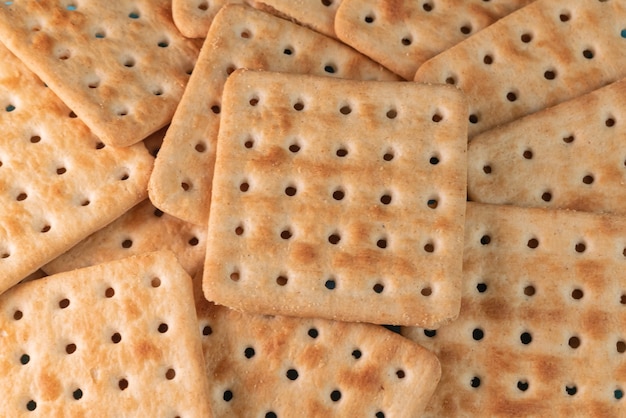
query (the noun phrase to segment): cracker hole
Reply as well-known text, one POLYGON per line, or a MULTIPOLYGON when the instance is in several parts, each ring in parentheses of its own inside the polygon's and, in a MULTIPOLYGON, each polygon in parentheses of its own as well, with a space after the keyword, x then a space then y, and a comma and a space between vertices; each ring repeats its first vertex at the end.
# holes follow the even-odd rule
POLYGON ((108 287, 105 291, 105 297, 107 298, 111 298, 115 295, 115 291, 112 287, 108 287))
POLYGON ((609 119, 606 119, 605 124, 607 127, 611 127, 615 126, 615 119, 611 118, 607 118, 609 119))
POLYGON ((529 240, 528 239, 527 246, 532 249, 536 249, 539 245, 539 243, 538 239, 534 238, 533 238, 529 240))
POLYGON ((358 360, 359 359, 362 357, 362 352, 358 349, 354 349, 351 354, 353 358, 358 360))
POLYGON ((432 3, 426 2, 422 5, 422 7, 424 11, 429 12, 433 10, 433 6, 432 3))
POLYGON ((239 188, 241 192, 247 192, 249 189, 249 184, 246 182, 242 182, 244 183, 241 183, 239 188))
POLYGON ((67 172, 65 171, 67 171, 65 167, 60 167, 56 169, 56 171, 57 175, 61 175, 65 173, 67 172))
POLYGON ((393 160, 395 156, 394 155, 393 151, 387 151, 383 156, 384 161, 386 161, 388 162, 393 160))
POLYGON ((33 400, 29 400, 26 405, 27 410, 32 412, 32 411, 36 410, 37 406, 37 403, 33 400))
POLYGON ((351 107, 349 105, 345 105, 340 108, 340 113, 343 115, 349 115, 352 111, 351 107))
POLYGON ((129 384, 127 379, 123 378, 118 381, 118 386, 119 390, 123 391, 127 389, 129 384))
POLYGON ((421 292, 420 292, 422 296, 426 296, 427 297, 432 295, 432 289, 429 287, 423 287, 425 288, 421 289, 421 292))
POLYGON ((259 101, 260 100, 256 97, 254 97, 249 100, 249 102, 250 106, 254 106, 253 107, 258 105, 259 101))
POLYGON ((240 33, 240 37, 246 39, 250 39, 252 36, 250 31, 248 30, 242 30, 240 33))
POLYGON ((408 37, 403 37, 401 41, 402 45, 406 46, 410 46, 412 43, 412 41, 411 37, 407 36, 408 37))
POLYGON ((121 244, 122 248, 127 249, 132 247, 133 243, 133 241, 129 239, 125 239, 121 244))
POLYGON ((192 238, 188 240, 188 244, 191 246, 197 246, 199 243, 199 239, 196 237, 192 237, 192 238))
POLYGON ((90 204, 90 200, 86 199, 85 199, 81 201, 80 205, 83 207, 85 207, 89 205, 90 204))
POLYGON ((282 231, 281 231, 280 235, 282 239, 287 240, 291 238, 292 236, 292 232, 289 230, 284 230, 282 231))
POLYGON ((70 306, 70 300, 66 298, 65 298, 61 300, 60 300, 58 304, 58 305, 60 309, 64 309, 70 306))
POLYGON ((71 343, 66 345, 65 350, 66 354, 70 355, 76 352, 77 347, 75 344, 71 343))
POLYGON ((437 334, 437 330, 434 330, 424 329, 423 332, 426 337, 431 338, 435 337, 437 334))
POLYGON ((46 233, 50 231, 51 230, 51 226, 49 225, 44 225, 40 231, 42 233, 46 233))
POLYGON ((386 205, 390 204, 392 200, 392 196, 389 194, 385 194, 381 196, 380 201, 382 204, 386 205))
POLYGON ((88 84, 88 86, 90 89, 94 89, 98 87, 99 87, 100 82, 98 81, 93 81, 88 84))
POLYGON ((277 414, 276 413, 272 411, 268 411, 265 415, 265 418, 277 418, 277 414))
POLYGON ((334 245, 336 245, 340 242, 341 238, 340 235, 335 233, 336 234, 331 234, 328 238, 328 242, 334 245))
POLYGON ((487 291, 488 287, 486 283, 478 283, 476 286, 477 291, 480 293, 484 293, 487 291))
POLYGON ((160 323, 158 327, 158 332, 162 334, 167 332, 169 328, 167 324, 165 323, 160 323))
POLYGON ((204 336, 208 336, 212 334, 213 332, 212 328, 208 325, 207 325, 203 327, 202 331, 202 335, 204 336))
POLYGON ((237 68, 233 65, 231 65, 226 68, 226 74, 229 75, 233 73, 236 69, 237 68))
POLYGON ((66 51, 61 51, 58 55, 58 59, 63 61, 68 60, 71 56, 71 54, 69 50, 64 50, 66 51))
POLYGON ((292 186, 289 186, 285 188, 284 193, 288 196, 292 197, 296 195, 297 194, 297 190, 296 188, 292 186))
POLYGON ((522 344, 527 345, 531 343, 532 341, 532 335, 528 332, 523 332, 520 336, 520 340, 522 344))
POLYGON ((330 395, 330 399, 334 402, 338 402, 341 398, 342 395, 340 391, 338 390, 333 390, 330 395))
POLYGON ((462 34, 467 35, 471 33, 472 29, 470 25, 465 25, 461 26, 460 30, 462 34))
POLYGON ((336 68, 334 65, 330 64, 326 64, 324 67, 324 71, 330 74, 334 74, 336 72, 336 68))
MULTIPOLYGON (((77 118, 77 114, 76 116, 75 112, 71 111, 70 112, 68 115, 68 117, 73 119, 77 118)), ((99 149, 98 147, 97 149, 99 149)))
POLYGON ((18 310, 16 310, 13 315, 13 319, 17 321, 17 320, 21 320, 23 318, 23 314, 22 311, 18 310))
POLYGON ((492 169, 490 165, 484 165, 483 168, 483 172, 486 174, 490 174, 492 173, 492 169))
POLYGON ((577 386, 575 385, 566 385, 565 388, 566 393, 570 396, 574 396, 577 392, 577 386))
POLYGON ((25 365, 29 363, 30 361, 30 356, 27 354, 23 354, 20 358, 20 363, 23 365, 25 365))
POLYGON ((447 77, 445 80, 446 84, 455 85, 456 83, 456 79, 453 77, 447 77))
POLYGON ((391 109, 387 111, 386 116, 389 119, 395 119, 397 116, 397 111, 395 109, 391 109))
POLYGON ((589 185, 593 183, 594 181, 594 177, 591 175, 585 175, 582 180, 583 183, 589 185))
POLYGON ((530 150, 525 150, 523 153, 523 157, 526 159, 532 159, 533 157, 533 152, 530 150))
POLYGON ((221 110, 220 106, 218 105, 215 105, 211 106, 211 111, 215 114, 220 114, 221 110))
POLYGON ((527 296, 534 296, 536 292, 535 286, 529 285, 524 288, 524 294, 527 296))
POLYGON ((79 388, 80 389, 76 389, 73 393, 73 397, 75 400, 79 400, 83 397, 83 393, 81 389, 79 388))
POLYGON ((95 144, 95 149, 99 150, 105 148, 105 144, 99 141, 95 144))
POLYGON ((153 213, 153 214, 155 217, 159 217, 159 218, 163 216, 164 212, 157 208, 156 207, 153 213))
POLYGON ((30 137, 30 142, 34 144, 37 143, 39 143, 41 141, 41 137, 37 135, 35 135, 30 137))
POLYGON ((487 65, 491 65, 493 62, 493 57, 490 55, 488 54, 483 57, 483 63, 487 65))
POLYGON ((235 231, 236 235, 240 235, 239 236, 243 234, 244 233, 244 229, 243 226, 240 225, 235 228, 235 231))
POLYGON ((517 382, 517 387, 520 391, 524 392, 528 390, 529 386, 529 384, 528 382, 524 380, 521 380, 517 382))
POLYGON ((548 202, 550 202, 552 199, 552 194, 549 192, 544 192, 541 197, 543 201, 548 202))
POLYGON ((579 288, 575 288, 571 293, 571 297, 576 300, 579 300, 583 298, 584 296, 584 292, 579 288))
POLYGON ((332 5, 333 3, 333 1, 331 0, 321 0, 321 2, 324 6, 328 7, 332 5))
POLYGON ((427 205, 430 209, 434 209, 438 207, 438 201, 435 199, 430 199, 427 201, 427 205))
POLYGON ((435 113, 432 117, 432 121, 436 123, 438 123, 443 119, 441 115, 437 113, 435 113))
POLYGON ((544 72, 544 78, 548 80, 554 80, 556 77, 556 71, 554 70, 548 70, 544 72))
POLYGON ((424 247, 424 251, 428 253, 433 253, 435 249, 435 248, 434 244, 429 242, 430 243, 425 244, 424 247))
POLYGON ((299 377, 298 371, 294 369, 290 369, 286 372, 286 376, 289 380, 294 381, 299 377))
POLYGON ((473 124, 477 124, 479 121, 479 119, 477 115, 475 114, 470 114, 469 117, 469 122, 473 124))
POLYGON ((593 59, 594 57, 594 52, 590 49, 584 49, 582 53, 583 57, 587 59, 593 59))
POLYGON ((576 336, 571 336, 568 341, 568 345, 573 349, 577 349, 580 345, 580 339, 576 336))
POLYGON ((580 242, 575 245, 575 251, 579 253, 584 253, 586 250, 586 245, 584 242, 580 242))
POLYGON ((375 417, 378 418, 385 418, 385 416, 384 412, 380 411, 378 411, 377 413, 376 411, 375 417))
POLYGON ((491 243, 491 237, 488 235, 483 235, 480 239, 480 243, 483 245, 487 245, 491 243))
POLYGON ((229 276, 232 281, 236 282, 240 280, 240 276, 239 272, 235 272, 237 271, 233 272, 229 276))
POLYGON ((622 38, 626 38, 626 29, 622 29, 620 33, 620 35, 622 38))
POLYGON ((472 388, 476 388, 480 387, 481 383, 481 379, 479 377, 475 376, 470 380, 470 385, 472 388))
POLYGON ((23 201, 28 197, 26 193, 22 192, 21 194, 20 192, 16 198, 17 201, 23 201))
POLYGON ((384 249, 388 247, 387 246, 388 244, 386 239, 379 239, 376 244, 378 248, 384 249))
POLYGON ((163 48, 165 48, 169 46, 169 42, 167 40, 163 40, 157 43, 158 47, 163 48))
POLYGON ((107 36, 106 35, 104 31, 98 31, 93 35, 98 39, 103 39, 107 36))
POLYGON ((403 379, 407 376, 406 375, 404 371, 405 370, 399 369, 396 371, 396 375, 398 379, 403 379))
POLYGON ((438 157, 436 156, 434 156, 429 159, 429 163, 432 165, 435 165, 439 164, 440 161, 438 157))
POLYGON ((176 374, 175 370, 171 368, 166 371, 165 376, 167 380, 172 380, 175 378, 176 374))
POLYGON ((475 341, 479 341, 483 339, 484 337, 484 332, 483 330, 479 328, 475 328, 472 332, 472 337, 475 341))
POLYGON ((276 280, 277 285, 281 286, 285 286, 288 282, 288 278, 286 276, 282 275, 281 275, 277 277, 276 280))
POLYGON ((625 305, 626 305, 626 294, 622 294, 620 297, 620 304, 625 305))
POLYGON ((293 48, 289 47, 287 47, 283 49, 283 54, 288 55, 292 55, 293 53, 293 48))
POLYGON ((340 148, 336 151, 336 155, 339 157, 344 157, 348 155, 348 152, 346 148, 340 148))
POLYGON ((304 103, 300 102, 298 102, 294 104, 293 107, 296 111, 302 111, 304 108, 304 103))
POLYGON ((115 344, 117 344, 122 341, 120 340, 122 339, 121 334, 116 332, 117 333, 112 334, 111 339, 111 341, 115 344))
POLYGON ((10 257, 10 253, 6 252, 2 252, 4 253, 0 253, 0 258, 5 259, 10 257))
POLYGON ((618 400, 622 399, 624 395, 624 392, 620 389, 615 389, 613 393, 615 399, 618 400))
POLYGON ((315 328, 310 328, 307 333, 307 335, 311 338, 316 339, 319 335, 319 333, 317 329, 315 328))
POLYGON ((369 24, 373 23, 375 21, 375 17, 372 15, 367 15, 366 17, 365 15, 364 21, 369 24))
POLYGON ((335 289, 336 285, 336 284, 335 280, 331 279, 330 279, 325 282, 325 287, 330 290, 331 290, 335 289))
POLYGON ((223 394, 223 400, 227 402, 230 402, 233 398, 233 392, 230 390, 225 390, 223 394))
POLYGON ((334 199, 338 201, 342 200, 345 196, 345 194, 342 190, 338 189, 339 190, 334 191, 332 195, 334 199))
POLYGON ((380 283, 376 283, 373 287, 372 289, 373 289, 375 293, 380 294, 384 291, 384 285, 380 283))
POLYGON ((140 17, 140 13, 138 11, 134 11, 129 13, 128 17, 132 19, 138 19, 140 17))
POLYGON ((571 17, 569 13, 568 12, 564 12, 559 15, 560 22, 567 22, 569 21, 571 17))
POLYGON ((513 92, 508 92, 506 96, 507 100, 511 102, 515 102, 517 99, 517 94, 513 92))
POLYGON ((208 2, 201 2, 197 7, 199 10, 206 11, 208 10, 209 6, 208 2))
POLYGON ((299 152, 301 148, 297 143, 296 143, 289 145, 289 147, 288 148, 290 152, 295 153, 299 152))
POLYGON ((156 277, 151 280, 151 285, 153 288, 157 288, 161 286, 161 282, 160 278, 156 277))
POLYGON ((523 33, 520 38, 523 43, 529 43, 531 42, 533 38, 531 34, 529 33, 523 33))
POLYGON ((621 340, 616 343, 616 350, 617 352, 622 354, 622 353, 626 352, 626 342, 622 340, 621 340))
POLYGON ((246 347, 244 351, 244 356, 248 359, 250 359, 255 356, 255 349, 252 347, 246 347))

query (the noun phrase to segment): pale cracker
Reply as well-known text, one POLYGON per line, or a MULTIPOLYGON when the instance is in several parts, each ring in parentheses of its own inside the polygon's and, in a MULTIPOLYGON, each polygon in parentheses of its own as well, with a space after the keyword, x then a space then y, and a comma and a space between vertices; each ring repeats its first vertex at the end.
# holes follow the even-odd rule
POLYGON ((469 144, 468 193, 471 200, 489 203, 511 204, 525 206, 547 206, 597 212, 608 212, 626 214, 626 147, 626 79, 595 91, 476 136, 469 144))
POLYGON ((459 311, 463 226, 466 191, 466 104, 460 91, 449 86, 398 82, 366 82, 305 75, 240 70, 231 75, 225 86, 209 227, 204 290, 207 300, 252 312, 326 318, 384 324, 435 326, 453 319, 459 311))
POLYGON ((199 42, 184 38, 174 26, 171 16, 171 0, 117 0, 102 2, 20 0, 0 3, 0 36, 7 47, 29 66, 90 128, 106 145, 127 146, 141 140, 170 121, 192 71, 199 49, 199 42))
POLYGON ((206 232, 205 228, 190 224, 157 210, 147 198, 111 224, 87 238, 71 249, 42 268, 47 274, 52 274, 102 263, 127 257, 132 255, 166 249, 172 251, 176 256, 179 262, 189 274, 193 275, 202 268, 205 256, 206 239, 206 232))
POLYGON ((456 321, 437 330, 403 329, 403 333, 436 353, 442 364, 442 380, 427 409, 429 417, 456 416, 539 416, 607 417, 624 415, 626 382, 626 221, 623 217, 559 210, 477 204, 470 202, 467 206, 465 241, 463 292, 460 315, 456 321))
POLYGON ((469 137, 518 118, 592 91, 626 76, 626 56, 623 52, 626 47, 626 3, 622 1, 554 0, 539 0, 503 18, 471 37, 423 64, 416 73, 415 82, 454 83, 468 95, 470 115, 469 137))
POLYGON ((343 0, 246 0, 256 7, 289 19, 293 19, 297 23, 310 28, 318 32, 330 37, 336 38, 335 29, 335 15, 343 0))
POLYGON ((436 0, 418 1, 412 0, 390 1, 366 0, 343 0, 335 15, 335 29, 338 38, 408 80, 412 80, 419 66, 426 61, 481 30, 500 18, 530 3, 535 0, 515 0, 495 1, 473 0, 436 0))
POLYGON ((108 224, 146 197, 146 188, 153 160, 142 144, 124 149, 116 149, 104 145, 44 84, 1 44, 0 46, 0 128, 0 208, 0 293, 64 252, 92 233, 108 224))
POLYGON ((172 15, 174 23, 183 35, 190 38, 205 38, 208 32, 210 26, 217 12, 225 5, 231 3, 244 3, 244 0, 172 0, 172 15))
POLYGON ((223 8, 216 17, 204 45, 188 87, 178 108, 155 163, 155 167, 150 180, 149 191, 152 202, 163 211, 184 220, 201 225, 206 225, 210 200, 215 154, 215 143, 219 126, 222 89, 228 75, 237 68, 320 74, 344 78, 367 79, 397 79, 397 77, 372 61, 341 43, 290 22, 243 5, 231 5, 223 8))
POLYGON ((170 252, 156 252, 57 275, 18 285, 0 297, 0 368, 3 372, 0 381, 3 397, 0 407, 0 416, 9 417, 95 416, 100 417, 136 416, 155 417, 211 417, 207 402, 208 390, 194 301, 191 280, 170 252))
MULTIPOLYGON (((439 380, 441 371, 437 357, 413 342, 379 326, 370 324, 345 323, 328 320, 255 315, 238 312, 206 301, 198 288, 196 306, 210 392, 208 400, 213 409, 214 416, 303 417, 323 416, 364 417, 417 417, 422 413, 439 380)), ((202 277, 196 277, 197 284, 202 277)))

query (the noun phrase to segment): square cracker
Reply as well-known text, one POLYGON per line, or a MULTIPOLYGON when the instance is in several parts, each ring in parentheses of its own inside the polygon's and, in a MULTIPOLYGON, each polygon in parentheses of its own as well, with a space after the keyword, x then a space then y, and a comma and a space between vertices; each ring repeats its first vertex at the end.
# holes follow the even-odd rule
MULTIPOLYGON (((196 305, 210 394, 208 400, 215 416, 227 416, 288 417, 292 416, 395 417, 416 417, 422 413, 439 380, 441 371, 437 358, 424 348, 397 334, 376 325, 340 322, 320 319, 308 319, 247 314, 207 302, 202 295, 198 288, 196 305)), ((195 277, 197 286, 202 277, 195 277)))
POLYGON ((589 92, 626 76, 626 40, 625 36, 626 3, 621 1, 555 0, 539 0, 501 19, 473 36, 426 62, 416 71, 415 82, 454 83, 468 95, 470 114, 469 137, 510 121, 589 92))
POLYGON ((146 188, 153 160, 141 143, 123 150, 105 146, 54 94, 51 90, 4 47, 0 45, 0 132, 0 229, 0 293, 64 252, 92 233, 108 224, 146 197, 146 188))
POLYGON ((171 19, 171 0, 119 0, 103 2, 49 1, 21 0, 0 3, 0 35, 2 42, 48 85, 90 128, 106 145, 127 146, 141 140, 170 121, 193 68, 199 49, 199 43, 181 36, 171 19))
POLYGON ((209 225, 204 291, 208 300, 246 311, 389 324, 421 324, 432 327, 455 318, 459 310, 463 227, 466 190, 466 105, 461 91, 445 85, 436 86, 399 82, 366 82, 305 75, 240 70, 231 75, 225 87, 209 225))
POLYGON ((206 250, 206 229, 196 225, 188 223, 166 214, 153 206, 147 198, 109 225, 93 234, 65 253, 41 268, 49 275, 119 259, 142 253, 168 249, 176 255, 178 261, 189 274, 193 275, 202 268, 206 250))
POLYGON ((216 14, 224 5, 232 3, 245 3, 245 0, 172 0, 172 15, 174 23, 183 35, 190 38, 205 38, 208 32, 210 26, 216 14))
POLYGON ((608 212, 626 214, 626 148, 626 78, 603 88, 478 135, 468 144, 468 193, 471 200, 488 203, 507 204, 526 206, 547 206, 597 212, 608 212))
POLYGON ((408 80, 413 79, 419 66, 429 59, 481 30, 500 18, 530 3, 535 0, 511 0, 487 2, 483 0, 431 0, 418 2, 414 0, 387 1, 369 0, 344 0, 335 15, 335 29, 338 38, 408 80))
POLYGON ((626 367, 626 219, 622 217, 551 209, 488 205, 468 202, 466 216, 463 291, 461 311, 457 320, 435 331, 412 328, 403 329, 403 333, 438 354, 442 367, 442 379, 427 409, 427 417, 456 416, 575 416, 596 417, 623 416, 626 367))
POLYGON ((184 220, 201 225, 207 224, 215 157, 215 144, 219 127, 222 91, 228 75, 237 68, 242 68, 326 75, 344 78, 367 79, 398 79, 396 76, 364 56, 339 42, 282 19, 243 5, 232 5, 223 7, 215 19, 203 47, 188 87, 177 110, 156 161, 154 170, 150 180, 149 191, 152 202, 163 211, 184 220))
POLYGON ((146 254, 57 275, 19 285, 0 296, 0 368, 3 372, 0 380, 3 396, 0 411, 1 416, 87 416, 108 417, 131 416, 162 417, 209 417, 207 382, 190 278, 169 251, 146 254))
POLYGON ((330 37, 336 38, 335 27, 335 15, 343 0, 300 0, 296 1, 290 0, 246 0, 256 7, 293 20, 302 25, 310 28, 318 32, 330 37))

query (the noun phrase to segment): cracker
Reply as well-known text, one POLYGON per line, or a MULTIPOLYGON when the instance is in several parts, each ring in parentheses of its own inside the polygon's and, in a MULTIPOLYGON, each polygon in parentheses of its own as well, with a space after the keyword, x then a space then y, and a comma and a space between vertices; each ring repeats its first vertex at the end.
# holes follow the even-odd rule
POLYGON ((102 263, 127 257, 132 255, 166 249, 173 252, 184 269, 191 275, 195 274, 202 267, 205 255, 206 239, 206 233, 205 228, 190 224, 168 215, 157 209, 146 199, 114 222, 89 237, 64 254, 42 267, 46 273, 52 274, 102 263))
POLYGON ((310 28, 318 32, 330 37, 336 38, 335 27, 335 16, 339 7, 343 0, 301 0, 297 1, 287 0, 246 0, 256 7, 265 10, 283 17, 291 19, 302 25, 310 28))
POLYGON ((370 60, 343 44, 290 22, 243 5, 225 6, 216 17, 206 40, 188 88, 178 108, 155 164, 149 187, 150 198, 155 205, 165 212, 184 220, 201 225, 206 225, 210 200, 215 154, 215 143, 219 126, 222 90, 228 75, 237 68, 320 74, 344 78, 367 79, 397 79, 397 77, 370 60))
POLYGON ((626 331, 626 289, 624 278, 626 219, 615 216, 537 208, 524 208, 471 203, 467 205, 465 241, 463 292, 460 315, 456 321, 435 331, 412 328, 403 329, 404 334, 438 354, 442 367, 442 380, 427 409, 427 416, 622 416, 624 410, 626 331))
POLYGON ((213 409, 214 416, 255 416, 259 417, 320 416, 370 417, 416 417, 423 411, 440 378, 440 366, 437 358, 428 351, 395 333, 376 325, 338 322, 327 320, 254 315, 239 312, 205 301, 200 290, 196 306, 210 392, 208 399, 213 409))
POLYGON ((623 149, 626 136, 626 79, 608 86, 476 136, 469 144, 468 192, 471 200, 489 203, 512 204, 524 206, 546 206, 598 212, 626 213, 626 191, 623 186, 626 175, 626 156, 623 149))
POLYGON ((462 241, 466 179, 466 104, 461 93, 453 88, 412 83, 341 80, 327 77, 240 70, 230 76, 224 91, 209 227, 204 290, 207 300, 246 311, 389 324, 440 324, 454 318, 459 311, 462 241))
POLYGON ((500 18, 530 3, 535 0, 511 0, 488 2, 483 1, 431 0, 418 2, 410 0, 388 2, 372 0, 344 0, 335 15, 335 28, 338 38, 408 80, 413 79, 419 66, 429 59, 478 32, 500 18))
POLYGON ((0 367, 3 372, 0 379, 3 395, 0 411, 1 416, 131 416, 171 417, 180 416, 209 417, 210 412, 206 403, 208 392, 197 319, 193 304, 192 281, 170 252, 156 252, 57 275, 19 285, 0 296, 0 341, 3 348, 0 352, 0 367))
POLYGON ((181 97, 199 51, 199 43, 181 36, 171 19, 171 0, 121 0, 98 2, 20 0, 0 3, 0 36, 7 47, 29 66, 90 128, 106 145, 127 146, 141 140, 169 122, 181 97))
POLYGON ((4 47, 0 45, 0 125, 0 222, 0 294, 92 233, 108 224, 146 197, 146 187, 153 160, 142 144, 124 149, 115 149, 104 145, 44 84, 4 47))
POLYGON ((503 18, 471 37, 423 64, 416 73, 415 81, 424 82, 454 83, 468 95, 470 114, 469 137, 518 118, 592 91, 626 76, 626 55, 622 53, 626 45, 625 31, 626 3, 619 1, 554 0, 538 0, 533 3, 503 18))
POLYGON ((231 3, 243 3, 243 0, 172 0, 172 14, 173 20, 180 32, 185 36, 191 38, 205 38, 208 32, 210 26, 218 11, 225 5, 231 3))

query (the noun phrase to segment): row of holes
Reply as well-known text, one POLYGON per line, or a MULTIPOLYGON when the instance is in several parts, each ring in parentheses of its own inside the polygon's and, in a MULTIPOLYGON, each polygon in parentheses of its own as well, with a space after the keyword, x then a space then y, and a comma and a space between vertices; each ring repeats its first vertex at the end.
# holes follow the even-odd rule
MULTIPOLYGON (((570 294, 573 300, 581 300, 584 296, 584 291, 579 288, 574 288, 570 294)), ((531 297, 536 294, 536 288, 532 285, 526 285, 523 290, 524 295, 531 297)), ((488 285, 485 283, 478 283, 476 286, 476 290, 480 293, 485 293, 488 289, 488 285)), ((620 296, 619 303, 626 306, 626 293, 624 293, 620 296)))
MULTIPOLYGON (((472 30, 471 24, 467 23, 458 28, 462 34, 467 35, 471 34, 472 30)), ((363 19, 365 23, 370 24, 374 23, 376 21, 376 17, 374 13, 368 13, 363 19)), ((409 34, 401 39, 402 45, 407 46, 412 45, 412 39, 409 34)), ((432 8, 429 9, 430 6, 428 2, 423 7, 426 12, 431 11, 432 8)))
MULTIPOLYGON (((573 384, 568 384, 564 386, 564 391, 567 395, 572 396, 576 395, 578 391, 577 385, 573 384)), ((530 387, 530 383, 526 380, 519 380, 516 385, 517 389, 522 392, 526 392, 530 387)), ((480 387, 482 383, 480 377, 474 375, 469 383, 471 387, 476 389, 480 387)), ((613 391, 613 395, 614 399, 619 400, 623 398, 624 394, 623 390, 618 388, 613 391)))
MULTIPOLYGON (((155 288, 159 288, 162 283, 161 279, 158 277, 153 277, 150 281, 150 287, 155 288)), ((115 289, 112 287, 108 287, 103 294, 105 298, 113 298, 115 295, 115 289)), ((13 319, 17 321, 21 320, 24 316, 22 310, 16 309, 13 313, 13 319)), ((63 309, 69 306, 70 302, 68 298, 64 298, 59 301, 59 308, 63 309)))
MULTIPOLYGON (((575 349, 579 348, 582 342, 579 336, 573 335, 568 340, 568 344, 570 348, 575 349)), ((476 341, 481 341, 485 335, 484 331, 480 328, 475 328, 472 332, 472 338, 476 341)), ((532 340, 532 334, 528 332, 523 332, 525 333, 520 334, 520 342, 525 345, 531 344, 532 340)), ((622 340, 618 340, 615 345, 615 348, 618 353, 623 354, 626 350, 626 341, 622 340)), ((423 332, 426 337, 433 338, 437 336, 437 331, 433 330, 425 329, 423 332)))
MULTIPOLYGON (((578 253, 582 253, 586 252, 587 248, 587 244, 583 241, 578 241, 574 246, 574 250, 578 253)), ((537 249, 539 246, 539 240, 536 238, 531 238, 526 243, 527 247, 531 249, 537 249)), ((481 245, 485 246, 491 244, 491 236, 485 233, 480 239, 481 245)), ((626 258, 626 248, 625 246, 621 254, 626 258)))
MULTIPOLYGON (((121 247, 124 249, 128 249, 132 247, 133 243, 132 239, 124 239, 121 243, 121 247)), ((194 236, 188 240, 188 244, 191 246, 196 246, 200 243, 198 238, 194 236)))

